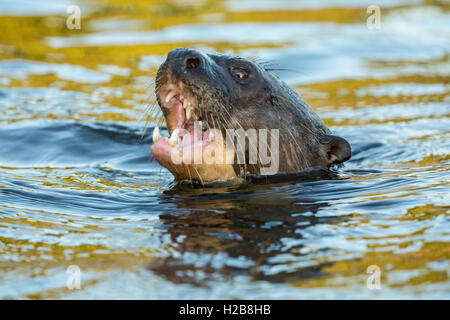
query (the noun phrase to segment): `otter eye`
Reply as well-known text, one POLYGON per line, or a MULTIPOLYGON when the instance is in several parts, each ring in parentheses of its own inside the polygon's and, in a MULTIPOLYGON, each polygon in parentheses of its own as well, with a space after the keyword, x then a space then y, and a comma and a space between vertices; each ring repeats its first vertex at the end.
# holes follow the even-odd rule
POLYGON ((244 79, 249 77, 249 72, 247 70, 240 68, 234 68, 234 67, 230 69, 230 70, 233 75, 234 76, 240 79, 244 79))

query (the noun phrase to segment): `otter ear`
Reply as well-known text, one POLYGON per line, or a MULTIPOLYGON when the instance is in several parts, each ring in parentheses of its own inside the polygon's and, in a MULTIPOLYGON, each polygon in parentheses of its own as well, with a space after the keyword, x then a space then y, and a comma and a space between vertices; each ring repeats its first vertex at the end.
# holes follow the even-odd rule
POLYGON ((326 135, 321 138, 320 142, 321 144, 321 148, 325 153, 327 155, 327 159, 328 165, 337 164, 341 163, 350 159, 351 155, 351 148, 349 143, 343 138, 336 136, 330 135, 326 135))

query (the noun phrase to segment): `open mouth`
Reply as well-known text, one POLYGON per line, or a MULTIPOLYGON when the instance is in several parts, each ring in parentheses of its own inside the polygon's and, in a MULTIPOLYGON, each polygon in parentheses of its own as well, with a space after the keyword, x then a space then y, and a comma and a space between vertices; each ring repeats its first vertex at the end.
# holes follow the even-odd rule
POLYGON ((161 106, 164 110, 167 126, 170 136, 166 137, 162 137, 159 127, 155 127, 153 134, 153 140, 152 153, 159 162, 167 163, 171 163, 171 156, 175 151, 179 155, 186 153, 188 151, 192 153, 193 149, 198 148, 202 148, 212 143, 215 139, 214 132, 210 128, 207 122, 201 119, 196 97, 182 81, 174 81, 170 81, 159 90, 158 95, 161 106))

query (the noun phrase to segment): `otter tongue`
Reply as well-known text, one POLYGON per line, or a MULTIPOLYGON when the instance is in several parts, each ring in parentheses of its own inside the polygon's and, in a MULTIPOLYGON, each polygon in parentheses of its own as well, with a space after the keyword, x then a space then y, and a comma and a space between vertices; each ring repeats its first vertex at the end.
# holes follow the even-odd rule
POLYGON ((202 129, 202 127, 201 122, 194 122, 196 123, 191 123, 186 125, 186 130, 190 133, 185 135, 184 134, 181 145, 183 146, 195 144, 195 143, 200 142, 208 137, 208 135, 202 129))
POLYGON ((189 124, 187 128, 190 133, 191 139, 192 142, 194 143, 198 141, 202 140, 203 136, 202 127, 201 122, 194 122, 194 124, 189 124))

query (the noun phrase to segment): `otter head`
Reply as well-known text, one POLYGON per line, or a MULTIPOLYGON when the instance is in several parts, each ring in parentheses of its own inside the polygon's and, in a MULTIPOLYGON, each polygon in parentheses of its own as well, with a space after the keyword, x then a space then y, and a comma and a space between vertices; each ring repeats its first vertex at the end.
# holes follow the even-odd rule
POLYGON ((202 182, 236 179, 245 179, 246 174, 261 175, 300 171, 313 166, 328 166, 349 160, 351 152, 350 146, 345 139, 330 135, 330 131, 323 122, 298 94, 272 73, 259 64, 243 58, 219 54, 204 54, 192 49, 179 48, 171 51, 166 60, 159 68, 156 79, 156 98, 165 118, 170 137, 162 138, 156 126, 153 136, 152 154, 157 161, 171 171, 176 180, 196 180, 202 182))

